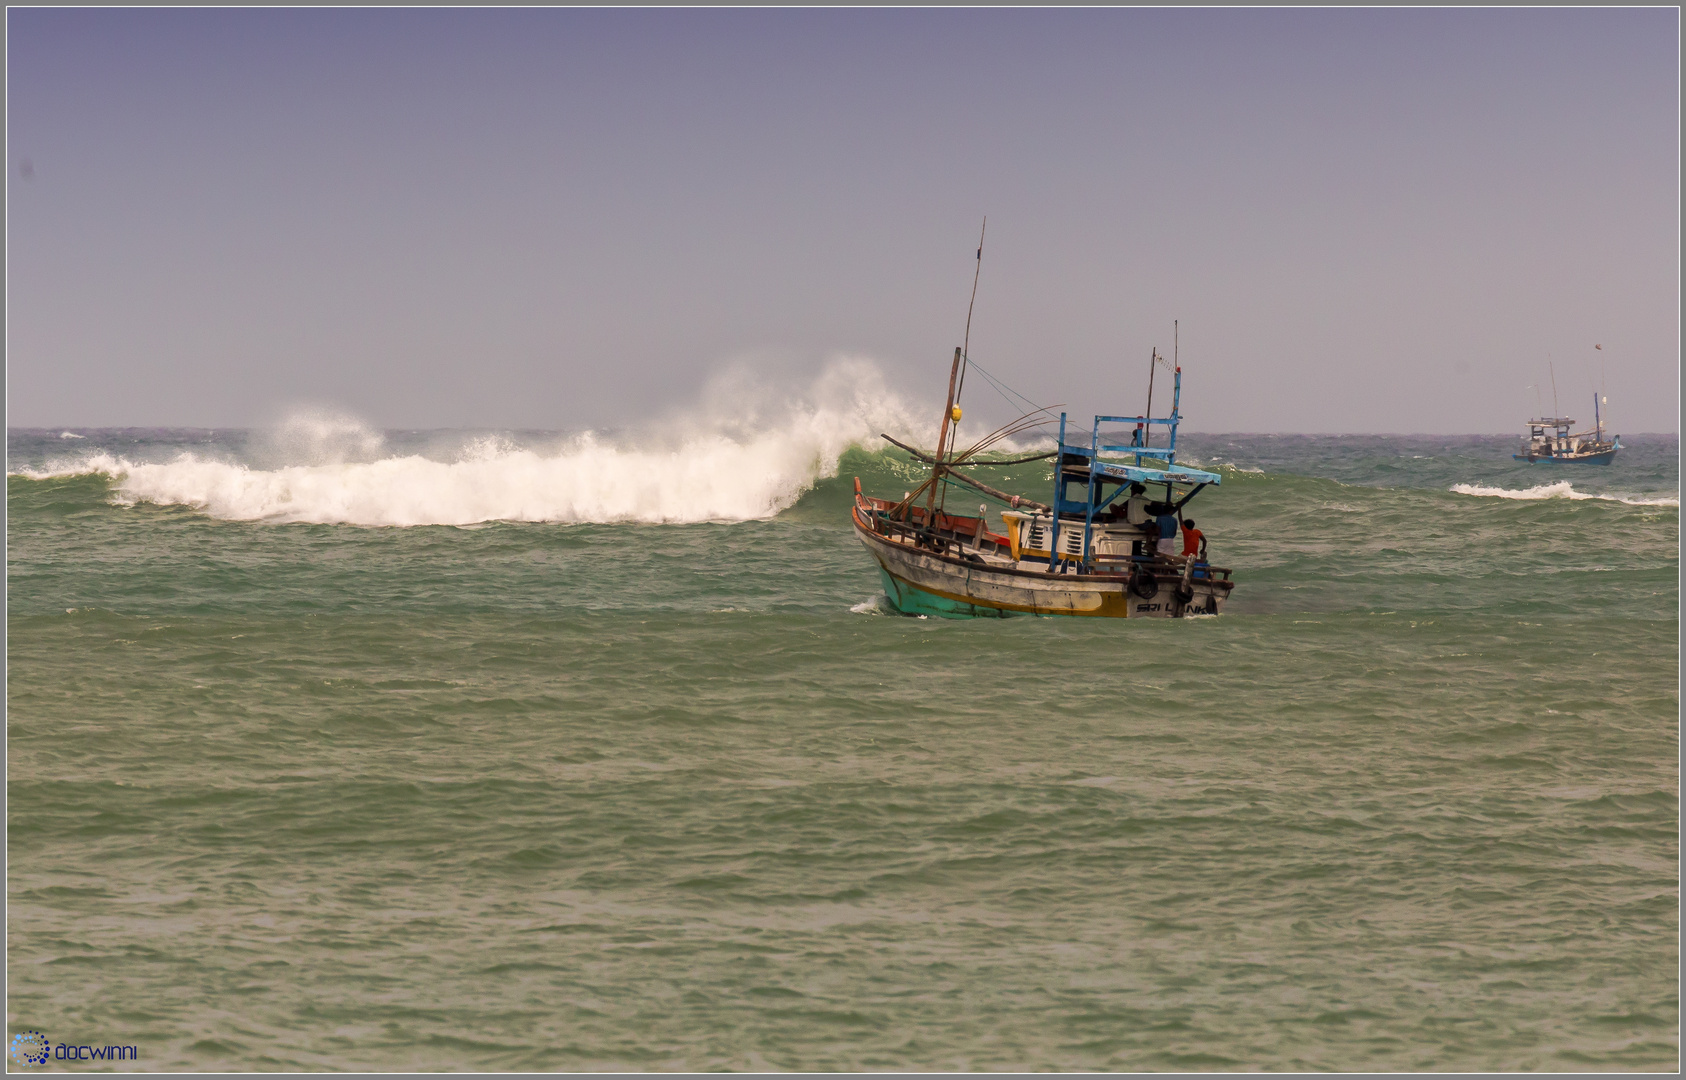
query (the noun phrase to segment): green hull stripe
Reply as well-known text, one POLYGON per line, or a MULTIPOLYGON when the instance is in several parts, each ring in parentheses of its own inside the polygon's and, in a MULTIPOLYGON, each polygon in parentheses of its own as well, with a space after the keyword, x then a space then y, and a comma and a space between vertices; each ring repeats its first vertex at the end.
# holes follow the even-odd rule
POLYGON ((951 618, 967 618, 976 617, 999 618, 1031 613, 1010 611, 953 600, 928 592, 894 576, 881 565, 880 570, 886 594, 895 608, 903 613, 951 618))

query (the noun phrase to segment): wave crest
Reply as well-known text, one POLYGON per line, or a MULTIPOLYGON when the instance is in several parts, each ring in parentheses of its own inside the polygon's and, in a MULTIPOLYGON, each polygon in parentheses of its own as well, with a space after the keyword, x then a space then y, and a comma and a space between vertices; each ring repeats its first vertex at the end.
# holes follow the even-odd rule
POLYGON ((505 436, 480 437, 459 449, 453 460, 387 452, 381 436, 349 417, 289 419, 270 442, 292 460, 267 469, 185 452, 166 462, 134 461, 104 452, 22 473, 35 479, 96 473, 110 477, 117 502, 188 506, 225 520, 388 526, 465 525, 488 521, 676 523, 768 519, 792 504, 817 481, 835 474, 841 454, 853 444, 876 450, 879 431, 908 432, 909 415, 870 363, 835 362, 805 395, 784 400, 752 386, 739 371, 715 382, 700 413, 670 418, 660 429, 623 440, 588 432, 541 448, 519 445, 505 436))
POLYGON ((1454 492, 1467 495, 1518 500, 1534 500, 1558 498, 1573 500, 1597 500, 1618 502, 1630 505, 1645 506, 1679 507, 1679 497, 1648 497, 1611 494, 1599 494, 1575 491, 1568 480, 1519 490, 1502 488, 1478 484, 1455 484, 1449 489, 1454 492))

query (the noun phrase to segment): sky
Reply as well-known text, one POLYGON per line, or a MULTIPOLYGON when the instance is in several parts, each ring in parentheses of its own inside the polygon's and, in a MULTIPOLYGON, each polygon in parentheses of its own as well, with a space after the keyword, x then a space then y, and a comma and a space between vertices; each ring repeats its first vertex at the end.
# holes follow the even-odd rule
MULTIPOLYGON (((343 408, 381 427, 606 428, 688 407, 726 370, 799 389, 843 357, 870 360, 905 400, 940 411, 954 347, 962 343, 981 221, 989 217, 968 352, 978 365, 1029 398, 1084 414, 1139 412, 1154 347, 1182 361, 1186 428, 1199 431, 1510 433, 1550 399, 1550 375, 1570 416, 1602 380, 1616 431, 1679 431, 1680 43, 1679 9, 589 9, 9 9, 7 15, 7 407, 10 426, 247 426, 301 405, 343 408)), ((1012 414, 980 384, 968 385, 967 405, 1004 421, 1012 414)))

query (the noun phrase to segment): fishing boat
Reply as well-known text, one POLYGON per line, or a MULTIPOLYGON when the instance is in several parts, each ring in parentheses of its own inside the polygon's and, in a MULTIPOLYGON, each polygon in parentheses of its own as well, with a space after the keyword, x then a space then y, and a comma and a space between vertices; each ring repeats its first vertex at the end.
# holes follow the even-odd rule
POLYGON ((1591 429, 1577 433, 1572 430, 1577 421, 1573 418, 1557 417, 1536 418, 1528 421, 1529 431, 1526 444, 1521 451, 1513 455, 1513 459, 1533 463, 1548 462, 1609 465, 1621 448, 1618 435, 1606 442, 1603 435, 1599 396, 1594 393, 1595 425, 1591 429))
MULTIPOLYGON (((965 361, 964 348, 956 348, 935 454, 928 454, 884 436, 932 468, 929 479, 897 501, 866 495, 856 477, 852 522, 857 537, 876 561, 890 605, 907 614, 961 618, 1013 616, 1180 617, 1221 612, 1234 586, 1229 569, 1211 565, 1198 551, 1187 556, 1160 552, 1158 522, 1168 514, 1180 519, 1182 508, 1204 488, 1220 484, 1221 475, 1176 463, 1182 369, 1177 365, 1170 415, 1151 416, 1151 374, 1148 413, 1134 416, 1096 415, 1087 441, 1068 442, 1067 413, 1060 412, 1056 450, 1016 461, 980 462, 978 454, 1005 438, 1053 421, 1051 411, 1027 414, 962 450, 951 445, 951 427, 964 415, 956 402, 956 377, 965 361), (1048 504, 995 489, 965 471, 980 464, 1012 464, 1055 458, 1053 491, 1048 504), (948 513, 943 500, 957 483, 1005 504, 1000 532, 992 530, 984 503, 976 516, 948 513), (1104 441, 1102 431, 1122 424, 1132 430, 1127 443, 1104 441), (1169 430, 1165 446, 1151 446, 1156 428, 1169 430)), ((1155 349, 1153 363, 1169 366, 1155 349)))

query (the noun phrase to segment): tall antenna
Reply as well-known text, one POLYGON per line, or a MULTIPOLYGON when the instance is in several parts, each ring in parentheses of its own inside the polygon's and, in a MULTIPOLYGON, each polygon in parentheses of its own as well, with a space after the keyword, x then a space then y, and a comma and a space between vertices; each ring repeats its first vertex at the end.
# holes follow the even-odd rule
POLYGON ((1559 409, 1557 390, 1555 383, 1555 377, 1554 366, 1548 359, 1548 369, 1550 370, 1552 383, 1554 392, 1554 402, 1553 419, 1558 419, 1559 409))

